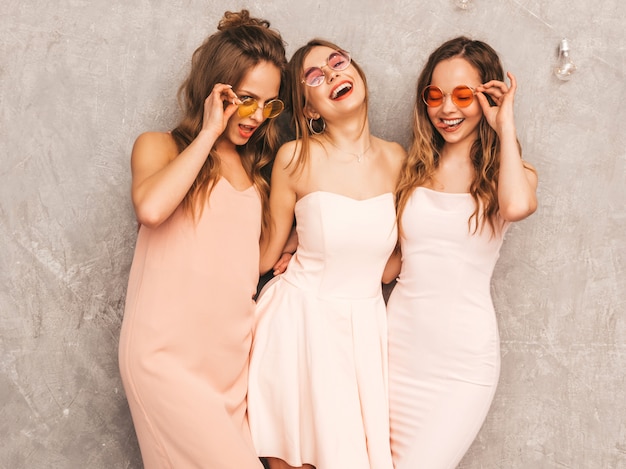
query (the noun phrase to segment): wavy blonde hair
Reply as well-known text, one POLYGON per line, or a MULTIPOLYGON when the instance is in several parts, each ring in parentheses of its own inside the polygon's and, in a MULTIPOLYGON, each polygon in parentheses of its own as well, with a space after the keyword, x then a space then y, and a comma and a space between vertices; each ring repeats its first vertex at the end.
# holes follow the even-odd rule
MULTIPOLYGON (((179 150, 183 151, 198 135, 202 127, 205 100, 217 83, 227 83, 237 88, 247 72, 261 62, 265 61, 275 65, 281 72, 281 82, 280 95, 283 95, 287 62, 284 42, 281 36, 276 30, 270 29, 270 23, 263 19, 251 17, 247 9, 236 12, 227 11, 219 23, 217 32, 208 37, 202 45, 195 50, 192 57, 190 73, 179 89, 178 97, 183 113, 183 117, 172 133, 179 150)), ((245 145, 237 147, 244 169, 256 187, 260 195, 263 209, 263 231, 269 226, 269 183, 263 176, 266 166, 270 165, 281 142, 277 125, 274 119, 266 119, 256 131, 245 145)), ((213 148, 182 202, 185 210, 195 216, 198 202, 208 198, 214 184, 220 176, 219 158, 213 148)))
MULTIPOLYGON (((299 155, 294 164, 293 171, 300 171, 305 167, 310 157, 311 131, 308 125, 308 119, 305 114, 305 108, 307 103, 306 96, 306 86, 303 82, 304 61, 312 49, 316 47, 327 47, 336 50, 343 50, 334 43, 316 37, 294 52, 288 64, 288 91, 287 95, 288 101, 287 106, 291 109, 293 127, 294 127, 296 140, 300 140, 300 145, 296 146, 295 151, 300 150, 299 155)), ((364 130, 367 120, 368 95, 367 86, 367 81, 363 70, 355 61, 351 59, 351 63, 357 71, 364 83, 365 87, 365 116, 362 130, 364 130)), ((292 157, 290 165, 295 161, 292 157)), ((294 158, 296 154, 294 151, 294 158)))
MULTIPOLYGON (((504 81, 504 71, 498 55, 494 49, 484 42, 461 36, 447 41, 431 53, 422 71, 418 77, 416 99, 413 110, 412 139, 406 162, 401 172, 396 194, 399 226, 403 211, 414 189, 431 180, 439 164, 442 150, 445 142, 428 117, 427 108, 421 97, 422 90, 431 83, 434 68, 441 62, 453 58, 464 58, 478 71, 482 84, 492 80, 504 81)), ((487 122, 483 115, 478 126, 478 137, 472 146, 470 155, 474 170, 474 176, 470 186, 470 193, 475 202, 476 208, 468 220, 468 229, 472 234, 488 225, 494 234, 502 228, 498 220, 498 202, 497 193, 500 158, 500 142, 496 132, 487 122)))

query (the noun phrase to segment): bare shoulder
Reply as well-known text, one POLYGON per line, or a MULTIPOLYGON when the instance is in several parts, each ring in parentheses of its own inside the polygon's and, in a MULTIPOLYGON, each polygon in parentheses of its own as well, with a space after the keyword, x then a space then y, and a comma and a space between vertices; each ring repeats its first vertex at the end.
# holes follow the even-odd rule
POLYGON ((176 143, 170 133, 166 132, 146 132, 139 135, 135 141, 132 151, 131 160, 131 167, 134 181, 140 181, 149 176, 155 173, 167 165, 176 158, 179 152, 176 143))
POLYGON ((170 160, 175 158, 178 153, 178 148, 174 139, 169 132, 144 132, 136 138, 133 148, 133 159, 136 155, 141 158, 145 154, 156 156, 158 155, 165 156, 170 160))
POLYGON ((274 165, 286 169, 290 166, 295 164, 298 158, 302 144, 301 140, 293 140, 285 143, 280 147, 276 155, 274 165))
POLYGON ((372 137, 381 150, 381 154, 389 165, 395 170, 399 171, 406 159, 407 153, 403 146, 396 142, 384 140, 376 137, 372 137))

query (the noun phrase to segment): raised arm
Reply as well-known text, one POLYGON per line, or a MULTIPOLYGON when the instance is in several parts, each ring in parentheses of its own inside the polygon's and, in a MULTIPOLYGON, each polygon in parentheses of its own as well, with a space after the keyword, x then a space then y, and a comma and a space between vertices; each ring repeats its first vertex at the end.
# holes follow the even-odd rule
POLYGON ((270 231, 264 235, 261 244, 260 273, 263 274, 270 270, 276 263, 283 251, 292 229, 296 199, 296 195, 291 168, 287 166, 293 154, 295 142, 289 142, 281 147, 277 154, 272 171, 269 206, 270 210, 270 231))
POLYGON ((478 92, 477 96, 488 122, 495 130, 499 136, 501 148, 498 184, 498 198, 500 214, 506 221, 517 221, 525 218, 533 213, 537 207, 536 191, 537 187, 537 175, 533 167, 528 163, 522 160, 516 134, 514 119, 514 97, 517 86, 515 77, 512 73, 506 72, 512 86, 507 87, 505 83, 498 81, 491 81, 477 88, 477 91, 486 92, 494 99, 496 106, 490 106, 485 96, 478 92))
POLYGON ((156 227, 168 218, 180 204, 196 178, 214 144, 225 129, 227 121, 237 109, 236 96, 229 85, 217 84, 210 95, 205 99, 203 126, 200 132, 187 148, 179 154, 175 141, 169 133, 150 132, 139 135, 134 145, 131 158, 132 180, 132 198, 137 218, 140 223, 150 227, 156 227), (224 101, 231 103, 224 109, 224 101))

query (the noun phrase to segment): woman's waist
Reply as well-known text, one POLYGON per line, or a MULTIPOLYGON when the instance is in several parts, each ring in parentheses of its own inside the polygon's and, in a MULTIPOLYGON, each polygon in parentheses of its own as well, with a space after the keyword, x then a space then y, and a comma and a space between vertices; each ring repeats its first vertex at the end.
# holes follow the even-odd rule
POLYGON ((291 287, 296 288, 302 291, 320 298, 349 299, 353 300, 360 299, 368 299, 379 298, 381 295, 381 284, 382 268, 380 274, 363 275, 353 274, 349 272, 334 272, 323 270, 317 271, 313 271, 305 269, 294 268, 290 265, 286 272, 281 276, 283 281, 287 282, 291 287))

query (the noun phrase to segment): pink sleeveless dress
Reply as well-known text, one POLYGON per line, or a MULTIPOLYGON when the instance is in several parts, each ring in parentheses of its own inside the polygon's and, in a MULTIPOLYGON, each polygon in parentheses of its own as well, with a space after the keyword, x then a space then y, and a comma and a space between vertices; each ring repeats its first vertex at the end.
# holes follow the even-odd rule
POLYGON ((262 469, 252 446, 246 412, 246 399, 249 357, 252 336, 254 303, 252 299, 258 279, 261 203, 256 189, 252 187, 244 191, 236 190, 222 177, 214 187, 209 200, 196 224, 179 207, 173 215, 156 229, 140 228, 130 274, 125 310, 120 337, 119 360, 121 374, 146 469, 233 469, 262 469))
POLYGON ((390 414, 392 446, 395 469, 455 469, 479 431, 492 402, 499 377, 500 362, 498 329, 490 292, 490 281, 508 223, 494 237, 489 227, 474 234, 468 232, 468 219, 476 207, 470 194, 446 193, 419 187, 414 191, 403 213, 401 245, 403 258, 401 274, 388 302, 390 414))

